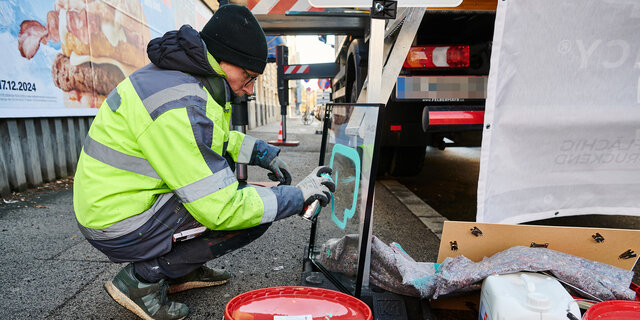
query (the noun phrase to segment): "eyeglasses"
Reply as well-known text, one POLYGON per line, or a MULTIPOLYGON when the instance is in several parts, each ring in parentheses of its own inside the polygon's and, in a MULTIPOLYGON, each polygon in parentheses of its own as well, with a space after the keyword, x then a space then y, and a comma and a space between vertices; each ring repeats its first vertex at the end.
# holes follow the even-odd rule
POLYGON ((243 86, 243 87, 247 87, 251 85, 257 78, 260 75, 253 76, 244 68, 242 68, 244 72, 249 79, 243 86))

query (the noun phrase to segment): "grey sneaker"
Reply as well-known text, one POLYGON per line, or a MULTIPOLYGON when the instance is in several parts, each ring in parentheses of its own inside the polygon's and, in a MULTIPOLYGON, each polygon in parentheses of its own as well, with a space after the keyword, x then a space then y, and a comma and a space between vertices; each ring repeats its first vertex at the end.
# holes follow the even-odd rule
POLYGON ((115 276, 113 280, 105 284, 105 288, 111 297, 118 303, 138 316, 143 319, 160 319, 164 320, 173 319, 183 319, 188 315, 189 311, 188 307, 184 304, 168 300, 166 291, 168 284, 164 279, 156 283, 145 283, 138 280, 135 275, 132 264, 128 264, 115 276))
POLYGON ((176 293, 191 289, 198 288, 207 287, 224 284, 230 280, 233 275, 228 271, 220 269, 213 269, 203 266, 182 277, 174 279, 168 279, 169 286, 168 293, 176 293))

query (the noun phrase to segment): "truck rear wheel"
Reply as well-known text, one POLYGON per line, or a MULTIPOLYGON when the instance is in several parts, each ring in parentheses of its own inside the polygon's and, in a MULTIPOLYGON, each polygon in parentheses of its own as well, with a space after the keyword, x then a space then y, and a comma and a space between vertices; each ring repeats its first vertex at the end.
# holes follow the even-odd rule
POLYGON ((358 97, 359 92, 357 84, 355 80, 355 78, 351 85, 351 89, 350 100, 349 102, 353 103, 357 103, 358 97))
POLYGON ((414 176, 419 174, 424 164, 425 153, 426 151, 426 146, 422 146, 418 147, 399 147, 395 148, 389 167, 389 173, 393 176, 414 176))

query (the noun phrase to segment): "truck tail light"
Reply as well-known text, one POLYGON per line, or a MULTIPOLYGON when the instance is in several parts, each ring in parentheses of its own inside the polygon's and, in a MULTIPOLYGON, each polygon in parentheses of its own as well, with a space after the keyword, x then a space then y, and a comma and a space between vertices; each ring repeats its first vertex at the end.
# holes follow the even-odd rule
POLYGON ((469 45, 461 45, 459 46, 425 46, 411 47, 403 66, 404 68, 417 69, 455 68, 464 68, 469 67, 469 45))

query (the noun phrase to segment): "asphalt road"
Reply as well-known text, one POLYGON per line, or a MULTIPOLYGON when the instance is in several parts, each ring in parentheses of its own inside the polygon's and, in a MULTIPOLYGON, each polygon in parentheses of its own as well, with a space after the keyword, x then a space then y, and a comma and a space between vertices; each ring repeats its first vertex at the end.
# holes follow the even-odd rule
MULTIPOLYGON (((104 283, 111 280, 123 265, 111 262, 84 239, 77 228, 72 205, 72 190, 68 188, 44 189, 27 196, 19 196, 14 204, 0 201, 0 310, 0 319, 135 319, 134 314, 124 309, 109 297, 103 288, 104 283)), ((296 216, 274 223, 264 235, 246 247, 209 262, 208 266, 229 269, 234 275, 230 283, 217 287, 192 290, 169 296, 174 300, 185 303, 190 307, 190 319, 222 319, 226 303, 240 293, 264 287, 301 285, 304 249, 309 240, 310 222, 296 216)), ((440 240, 382 185, 376 185, 375 212, 373 234, 386 243, 397 242, 417 261, 435 262, 440 240)), ((304 127, 298 119, 290 119, 289 140, 298 140, 302 143, 297 147, 283 148, 281 155, 293 171, 293 184, 298 182, 318 164, 320 136, 314 133, 320 128, 318 121, 304 127)), ((278 122, 249 131, 251 135, 266 140, 277 139, 278 122)), ((266 170, 249 167, 249 181, 266 181, 266 170)))
MULTIPOLYGON (((477 202, 477 190, 480 160, 480 148, 449 148, 442 151, 434 148, 427 148, 424 166, 420 174, 414 177, 399 178, 398 180, 425 202, 449 220, 464 221, 475 221, 477 202)), ((528 224, 541 225, 630 229, 640 229, 640 217, 608 215, 584 215, 582 216, 562 217, 529 222, 528 224)), ((634 282, 640 283, 640 266, 636 263, 634 282)))
MULTIPOLYGON (((87 243, 77 229, 72 206, 72 190, 64 187, 40 189, 27 197, 18 196, 15 203, 0 203, 0 269, 0 319, 136 319, 134 315, 117 304, 104 291, 103 284, 111 279, 123 265, 113 263, 87 243)), ((229 283, 218 287, 192 290, 173 295, 171 299, 185 303, 191 308, 189 319, 222 319, 226 303, 238 294, 263 287, 300 285, 304 250, 309 240, 310 223, 296 216, 273 224, 263 236, 247 246, 208 263, 208 266, 228 269, 235 275, 229 283)), ((420 177, 401 180, 415 193, 442 214, 450 218, 459 213, 457 220, 473 220, 475 213, 475 178, 477 181, 477 149, 451 149, 443 153, 433 149, 427 156, 427 163, 420 177)), ((373 233, 385 243, 397 242, 417 261, 432 262, 436 260, 440 240, 408 208, 416 205, 403 203, 380 183, 376 183, 376 191, 373 233)), ((288 140, 298 140, 302 143, 296 147, 283 148, 281 156, 292 168, 294 185, 318 164, 320 136, 314 132, 321 129, 317 121, 307 126, 302 125, 299 119, 290 119, 288 140)), ((274 123, 249 131, 251 135, 266 140, 277 139, 278 124, 274 123)), ((266 181, 266 170, 249 167, 249 181, 266 181)), ((468 317, 448 312, 441 313, 439 319, 474 319, 477 315, 468 317)))

